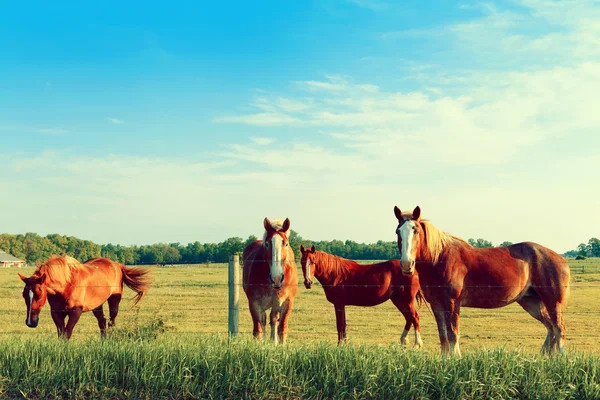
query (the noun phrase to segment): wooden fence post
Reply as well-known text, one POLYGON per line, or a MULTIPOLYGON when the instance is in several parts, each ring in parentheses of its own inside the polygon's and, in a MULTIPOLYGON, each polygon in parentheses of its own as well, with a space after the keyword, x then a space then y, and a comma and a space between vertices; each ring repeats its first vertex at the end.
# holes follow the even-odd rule
POLYGON ((235 254, 230 256, 229 265, 229 297, 228 326, 229 338, 236 336, 238 334, 239 322, 239 299, 240 277, 240 272, 239 255, 235 254))

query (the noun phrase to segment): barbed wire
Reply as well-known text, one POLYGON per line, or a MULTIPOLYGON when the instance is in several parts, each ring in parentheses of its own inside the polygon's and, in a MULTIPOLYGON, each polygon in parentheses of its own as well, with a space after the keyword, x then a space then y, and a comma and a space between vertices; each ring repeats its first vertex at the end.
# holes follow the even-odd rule
MULTIPOLYGON (((255 286, 272 288, 272 283, 182 283, 180 284, 164 284, 150 285, 150 289, 157 288, 186 287, 211 288, 219 287, 240 286, 254 287, 255 286)), ((365 284, 334 284, 330 285, 317 282, 311 284, 316 288, 320 287, 325 288, 379 288, 383 287, 396 288, 407 288, 412 285, 387 285, 365 284)), ((121 285, 45 285, 47 288, 54 289, 77 288, 121 288, 121 285)), ((556 285, 530 285, 531 288, 555 288, 559 287, 580 288, 595 288, 600 287, 600 278, 597 285, 582 284, 556 285)), ((462 289, 486 289, 509 288, 523 288, 523 285, 462 285, 462 289)), ((450 288, 455 286, 449 285, 428 285, 420 284, 420 288, 450 288)), ((5 289, 23 289, 28 286, 0 286, 0 290, 5 289)), ((304 288, 304 283, 299 283, 295 284, 283 284, 283 288, 294 286, 304 288)))
MULTIPOLYGON (((186 307, 184 308, 172 308, 164 309, 140 308, 137 312, 147 314, 152 314, 158 311, 162 313, 185 311, 219 311, 226 312, 238 310, 247 310, 246 307, 235 308, 223 307, 196 307, 192 308, 186 307)), ((359 309, 368 309, 370 313, 382 313, 393 314, 404 312, 410 312, 413 310, 407 309, 400 310, 390 305, 387 310, 377 306, 369 306, 347 305, 344 307, 352 307, 345 312, 355 313, 359 309)), ((518 315, 529 315, 526 311, 521 309, 514 311, 507 310, 503 307, 494 309, 496 310, 504 309, 493 314, 487 312, 486 314, 494 317, 518 315)), ((331 305, 328 307, 313 307, 304 309, 300 308, 293 308, 291 313, 313 313, 319 311, 331 311, 335 309, 335 306, 331 305)), ((575 314, 600 315, 600 311, 561 311, 561 314, 575 314)), ((20 314, 26 312, 25 308, 21 309, 0 309, 0 313, 7 314, 20 314)), ((104 312, 117 311, 120 313, 129 312, 125 304, 123 308, 115 309, 103 309, 104 312)), ((63 312, 68 313, 73 310, 50 310, 54 312, 63 312)), ((425 311, 424 307, 416 309, 421 314, 425 311)), ((467 307, 471 310, 490 310, 486 309, 467 307)), ((464 310, 461 306, 461 317, 465 317, 464 310)), ((466 315, 467 319, 471 316, 466 315)), ((93 312, 91 310, 84 312, 93 312)), ((269 309, 264 310, 269 312, 269 309)), ((444 312, 451 312, 449 310, 444 312)), ((547 313, 552 314, 552 312, 547 313)))

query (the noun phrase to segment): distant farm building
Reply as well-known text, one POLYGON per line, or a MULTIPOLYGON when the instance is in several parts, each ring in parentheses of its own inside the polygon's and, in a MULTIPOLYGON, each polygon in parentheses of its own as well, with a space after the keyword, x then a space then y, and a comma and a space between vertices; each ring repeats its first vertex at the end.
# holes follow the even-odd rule
POLYGON ((21 267, 24 265, 24 261, 21 260, 11 255, 0 250, 0 267, 21 267))

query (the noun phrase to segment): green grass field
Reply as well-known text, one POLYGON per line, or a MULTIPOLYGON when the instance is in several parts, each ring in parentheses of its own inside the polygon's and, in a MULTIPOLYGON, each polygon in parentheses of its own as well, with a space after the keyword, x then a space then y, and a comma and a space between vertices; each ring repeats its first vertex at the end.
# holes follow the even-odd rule
MULTIPOLYGON (((424 348, 420 351, 404 351, 397 343, 405 321, 390 302, 373 308, 347 307, 350 345, 338 347, 333 306, 326 301, 322 288, 315 285, 310 291, 301 286, 291 318, 288 345, 277 347, 251 340, 251 322, 243 290, 241 296, 239 339, 227 342, 227 266, 223 264, 156 268, 153 288, 136 309, 129 310, 130 302, 124 299, 117 322, 118 326, 109 340, 100 341, 95 317, 89 313, 84 315, 75 329, 71 343, 59 342, 47 307, 42 312, 38 329, 25 327, 25 305, 21 295, 23 286, 16 273, 30 274, 34 269, 0 269, 0 309, 5 321, 0 326, 0 397, 17 398, 225 398, 234 396, 248 398, 511 398, 600 398, 600 347, 597 328, 600 321, 600 259, 573 262, 571 298, 565 318, 567 327, 567 356, 548 359, 538 354, 545 337, 545 328, 515 304, 496 310, 461 309, 461 346, 463 357, 456 360, 440 359, 437 332, 434 320, 426 307, 420 308, 424 348)), ((127 290, 126 298, 134 294, 127 290)))
MULTIPOLYGON (((167 335, 188 337, 208 334, 227 335, 228 295, 227 297, 227 264, 183 266, 155 268, 155 282, 147 297, 133 310, 129 309, 131 304, 128 299, 134 294, 127 289, 117 321, 119 326, 126 327, 159 319, 173 329, 167 335)), ((538 352, 545 337, 545 328, 515 303, 507 307, 489 310, 465 308, 461 309, 461 347, 463 351, 507 345, 510 349, 538 352)), ((600 324, 600 308, 597 300, 600 296, 600 259, 573 262, 572 285, 568 311, 565 316, 567 328, 567 346, 570 350, 600 352, 599 334, 596 329, 600 324), (580 273, 582 264, 586 266, 586 273, 580 273)), ((311 290, 300 287, 290 319, 289 343, 304 343, 315 340, 337 343, 337 334, 333 307, 325 298, 322 288, 315 284, 311 290)), ((404 317, 388 302, 376 307, 347 307, 348 332, 351 343, 385 345, 398 342, 404 323, 404 317)), ((47 307, 42 312, 38 329, 27 328, 24 322, 26 309, 21 293, 23 286, 16 274, 16 269, 0 269, 0 295, 4 300, 0 306, 0 312, 4 317, 4 323, 0 325, 0 335, 28 338, 54 337, 55 329, 47 307)), ((432 315, 426 307, 420 309, 424 350, 438 352, 437 329, 432 315)), ((85 313, 73 332, 76 340, 98 333, 96 321, 91 313, 85 313)), ((240 320, 240 336, 251 336, 252 326, 245 295, 241 289, 240 320)), ((27 275, 33 272, 32 268, 18 270, 27 275)))

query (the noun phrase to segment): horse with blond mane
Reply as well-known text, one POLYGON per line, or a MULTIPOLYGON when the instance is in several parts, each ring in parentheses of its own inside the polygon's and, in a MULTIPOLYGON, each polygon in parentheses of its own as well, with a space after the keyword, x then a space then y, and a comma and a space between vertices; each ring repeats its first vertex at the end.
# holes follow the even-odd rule
POLYGON ((289 245, 290 219, 269 221, 266 217, 263 222, 265 230, 262 240, 255 241, 246 247, 243 254, 243 288, 248 298, 249 307, 253 323, 253 336, 262 340, 266 325, 266 310, 270 309, 271 340, 277 343, 279 339, 284 344, 288 333, 288 321, 294 302, 298 287, 297 270, 293 251, 289 245))
POLYGON ((438 327, 442 353, 460 355, 459 342, 459 319, 461 306, 479 308, 498 308, 516 302, 547 328, 547 336, 542 348, 543 353, 563 352, 565 329, 562 313, 566 307, 569 293, 570 270, 566 260, 553 251, 536 243, 526 242, 495 248, 476 248, 459 238, 441 231, 430 222, 420 218, 422 210, 417 206, 413 212, 403 213, 397 206, 393 209, 399 224, 396 231, 401 258, 401 270, 408 276, 418 271, 425 298, 431 305, 438 327))
POLYGON ((300 248, 302 254, 301 263, 304 276, 304 285, 309 290, 312 286, 313 276, 321 283, 328 301, 334 305, 338 335, 338 345, 346 340, 346 319, 345 306, 375 306, 390 300, 403 315, 406 321, 400 341, 403 346, 407 346, 410 327, 414 326, 415 336, 414 348, 419 348, 423 345, 420 333, 420 320, 416 304, 422 305, 423 297, 420 290, 418 273, 406 277, 401 273, 398 259, 371 264, 362 264, 321 251, 317 251, 314 245, 307 250, 302 244, 300 248))
POLYGON ((59 338, 64 337, 70 339, 74 328, 83 312, 92 311, 97 320, 101 335, 105 336, 107 323, 103 310, 103 304, 108 301, 110 320, 107 326, 114 327, 120 303, 124 284, 135 292, 134 305, 138 303, 148 291, 151 280, 149 269, 141 268, 131 268, 105 258, 93 258, 82 264, 72 257, 52 255, 44 264, 40 265, 30 277, 18 274, 25 286, 22 294, 27 307, 26 325, 32 329, 38 326, 40 312, 47 300, 50 305, 52 318, 56 326, 59 338), (67 315, 69 319, 65 325, 67 315))

